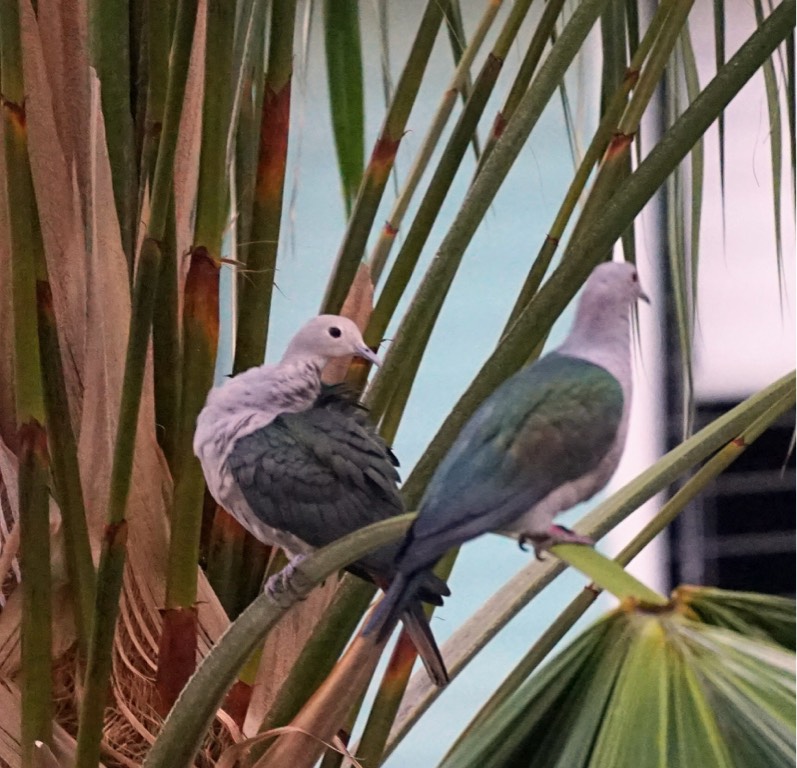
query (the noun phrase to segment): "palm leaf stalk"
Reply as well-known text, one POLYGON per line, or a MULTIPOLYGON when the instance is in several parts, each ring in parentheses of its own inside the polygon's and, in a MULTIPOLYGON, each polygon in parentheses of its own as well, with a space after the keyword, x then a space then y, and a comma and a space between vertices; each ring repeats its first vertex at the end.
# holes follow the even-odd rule
MULTIPOLYGON (((170 199, 165 202, 169 209, 161 244, 162 256, 153 321, 153 353, 155 400, 156 436, 170 466, 173 471, 174 446, 179 408, 179 367, 180 351, 178 305, 178 284, 174 200, 170 199)), ((146 109, 140 178, 149 182, 140 184, 138 211, 141 218, 145 192, 153 185, 166 104, 170 53, 175 19, 176 4, 172 1, 147 0, 147 37, 146 54, 148 58, 146 90, 146 109)))
POLYGON ((172 192, 173 166, 197 7, 197 0, 179 0, 167 90, 167 103, 152 188, 150 221, 140 251, 132 300, 127 352, 109 493, 108 520, 103 538, 97 577, 97 589, 93 614, 94 618, 84 684, 85 688, 78 729, 77 765, 96 765, 99 761, 104 711, 112 660, 112 647, 118 611, 126 551, 127 526, 125 512, 131 477, 138 418, 146 356, 161 264, 161 249, 172 192))
MULTIPOLYGON (((280 0, 272 5, 268 65, 261 96, 258 100, 261 106, 256 167, 252 203, 248 220, 250 242, 242 253, 245 261, 237 283, 237 323, 233 374, 263 363, 265 354, 268 325, 281 226, 290 116, 293 44, 296 9, 295 0, 280 0)), ((207 575, 231 619, 253 598, 255 593, 242 594, 241 556, 245 546, 254 558, 261 577, 266 564, 269 550, 255 542, 245 543, 251 536, 221 508, 217 506, 209 545, 207 575)), ((248 94, 243 94, 242 115, 246 109, 248 94)))
MULTIPOLYGON (((769 122, 770 150, 772 174, 772 193, 774 221, 775 246, 779 280, 782 286, 784 276, 783 268, 782 229, 781 202, 782 163, 782 131, 781 112, 779 103, 778 84, 773 59, 769 59, 762 65, 767 103, 769 122)), ((764 17, 763 3, 759 0, 753 3, 757 24, 761 23, 764 17)))
POLYGON ((50 284, 46 274, 46 264, 42 262, 42 277, 37 280, 36 291, 38 314, 38 329, 44 391, 44 397, 55 495, 59 505, 63 522, 67 575, 73 587, 72 594, 80 655, 85 662, 87 656, 96 588, 96 575, 92 559, 83 494, 80 479, 76 441, 70 418, 57 324, 50 284))
POLYGON ((577 242, 580 235, 595 219, 600 218, 607 200, 627 177, 632 143, 638 132, 641 119, 660 80, 685 23, 692 5, 692 0, 686 0, 675 4, 671 12, 664 18, 641 71, 630 100, 605 151, 597 176, 571 237, 571 242, 577 242))
POLYGON ((378 283, 407 210, 422 176, 428 167, 430 159, 438 143, 452 112, 459 93, 465 94, 464 86, 468 81, 471 66, 502 4, 502 0, 494 0, 487 5, 470 41, 461 54, 455 71, 443 95, 400 193, 395 202, 386 222, 381 229, 379 237, 371 253, 369 264, 374 285, 378 283))
POLYGON ((363 177, 355 204, 348 223, 321 309, 322 313, 339 313, 359 267, 380 201, 392 169, 401 139, 405 131, 407 120, 414 104, 430 54, 442 22, 445 4, 435 0, 428 1, 392 101, 363 177))
POLYGON ((313 692, 317 689, 332 670, 336 660, 340 655, 351 637, 374 594, 374 587, 367 582, 347 574, 343 578, 330 604, 325 611, 310 638, 277 692, 274 699, 259 728, 260 733, 289 724, 313 692))
POLYGON ((166 719, 161 730, 144 762, 145 768, 172 768, 190 763, 225 694, 244 662, 288 608, 319 583, 370 551, 395 541, 405 534, 413 516, 405 514, 363 528, 309 555, 293 573, 283 579, 285 586, 280 592, 279 603, 265 590, 231 625, 199 666, 166 719))
MULTIPOLYGON (((510 314, 502 335, 506 334, 522 310, 536 293, 548 269, 570 219, 587 184, 595 164, 599 162, 616 130, 621 117, 627 105, 628 95, 635 86, 639 78, 641 69, 663 23, 671 11, 676 0, 665 0, 657 8, 645 33, 630 62, 623 79, 607 104, 595 133, 570 184, 552 225, 535 259, 510 314)), ((508 110, 506 105, 501 113, 506 115, 508 110)), ((486 146, 482 162, 488 151, 486 146)))
MULTIPOLYGON (((774 404, 736 437, 727 443, 698 470, 615 557, 615 562, 621 566, 626 566, 683 511, 690 502, 697 497, 754 442, 767 429, 794 404, 794 393, 789 393, 783 398, 774 404)), ((544 633, 496 690, 469 724, 458 741, 452 746, 450 753, 457 749, 465 734, 478 727, 526 680, 577 621, 597 599, 601 591, 591 584, 584 588, 546 629, 544 633)))
MULTIPOLYGON (((252 219, 258 162, 260 126, 264 93, 266 26, 265 3, 259 3, 257 7, 258 12, 252 20, 253 26, 251 44, 246 58, 243 63, 241 98, 235 144, 235 195, 237 260, 245 266, 252 238, 252 219)), ((239 275, 239 281, 246 278, 239 275)))
POLYGON ((280 233, 290 117, 293 43, 296 9, 296 0, 278 0, 272 5, 268 63, 264 87, 259 139, 259 150, 252 211, 251 243, 246 250, 245 270, 238 279, 236 346, 233 372, 237 373, 262 363, 265 355, 267 330, 280 233))
MULTIPOLYGON (((161 2, 147 0, 146 44, 144 53, 147 55, 146 106, 139 176, 149 184, 153 183, 158 144, 162 130, 168 80, 169 55, 172 41, 175 6, 172 0, 161 2)), ((146 189, 146 183, 141 183, 139 190, 138 215, 139 219, 142 212, 143 195, 146 189)))
POLYGON ((349 645, 332 672, 304 705, 292 722, 290 730, 280 735, 256 764, 257 768, 281 768, 289 765, 293 768, 312 768, 324 752, 326 743, 330 742, 346 722, 353 708, 358 706, 363 697, 380 657, 382 645, 357 635, 349 645))
POLYGON ((236 10, 235 5, 219 0, 208 2, 205 59, 205 84, 196 218, 184 299, 180 412, 175 463, 176 472, 167 573, 166 596, 156 678, 161 712, 167 712, 195 667, 197 619, 195 606, 204 485, 201 467, 192 450, 192 440, 197 416, 212 385, 219 333, 219 279, 222 243, 228 217, 229 191, 227 167, 228 126, 232 114, 235 77, 232 71, 236 10))
POLYGON ((348 219, 362 178, 364 159, 364 112, 363 75, 359 13, 359 3, 355 0, 324 0, 323 7, 327 75, 333 131, 346 215, 348 219))
MULTIPOLYGON (((461 59, 468 47, 467 35, 462 14, 461 3, 457 0, 449 0, 448 11, 445 18, 449 41, 455 66, 459 66, 461 59)), ((468 69, 458 89, 457 89, 464 105, 467 101, 472 90, 472 79, 468 69)), ((475 132, 472 138, 472 143, 475 159, 478 161, 481 152, 478 134, 475 132)), ((492 0, 492 5, 498 7, 502 0, 492 0)))
POLYGON ((131 86, 131 55, 130 22, 130 0, 92 0, 88 4, 89 51, 91 64, 96 71, 101 85, 102 111, 105 124, 114 195, 123 247, 128 260, 129 275, 132 283, 136 230, 137 182, 134 128, 130 102, 131 86))
MULTIPOLYGON (((373 703, 360 740, 356 752, 364 767, 379 765, 386 744, 401 704, 414 666, 417 659, 417 652, 406 630, 402 627, 373 703)), ((451 550, 443 556, 434 569, 435 574, 444 580, 450 576, 459 553, 459 548, 451 550)), ((427 617, 431 617, 435 607, 428 605, 425 609, 427 617)))
POLYGON ((447 768, 477 766, 507 766, 531 759, 535 765, 597 765, 632 766, 684 765, 703 760, 716 766, 789 766, 794 760, 794 656, 772 643, 734 631, 702 623, 676 595, 671 608, 647 613, 629 600, 591 627, 501 706, 489 720, 441 764, 447 768))
MULTIPOLYGON (((796 381, 793 371, 738 405, 669 452, 632 481, 585 515, 574 528, 597 541, 648 500, 743 432, 760 417, 788 397, 796 381)), ((566 567, 558 558, 541 562, 532 562, 513 577, 462 625, 449 639, 443 648, 449 674, 453 679, 498 632, 566 567)), ((411 681, 406 695, 402 714, 392 730, 385 754, 389 754, 439 695, 439 691, 420 676, 411 681)))
POLYGON ((508 95, 503 106, 496 115, 478 164, 475 175, 479 173, 516 109, 523 95, 526 91, 537 68, 547 42, 554 34, 557 20, 564 4, 564 0, 555 0, 546 4, 526 52, 516 74, 508 95))
MULTIPOLYGON (((260 142, 260 126, 264 95, 266 26, 266 3, 252 2, 239 7, 239 18, 236 30, 236 60, 242 63, 240 100, 234 150, 235 198, 232 202, 235 210, 236 246, 239 267, 246 266, 252 238, 253 211, 260 142)), ((206 554, 206 575, 228 616, 233 620, 253 598, 260 587, 270 550, 252 537, 226 511, 215 509, 209 535, 202 538, 200 546, 206 554), (246 571, 240 570, 243 562, 246 571)), ((252 687, 239 680, 235 703, 230 705, 245 715, 252 687)), ((240 282, 249 278, 244 271, 239 277, 240 282)))
MULTIPOLYGON (((576 9, 518 108, 502 139, 505 150, 498 155, 499 145, 488 164, 471 187, 454 221, 400 325, 395 338, 367 394, 366 402, 376 417, 381 415, 401 374, 403 361, 410 347, 416 345, 424 329, 434 324, 462 259, 466 247, 504 178, 561 80, 594 24, 607 0, 587 0, 576 9), (484 177, 485 172, 492 168, 498 170, 484 177)), ((380 307, 378 303, 374 313, 374 318, 380 307)))
MULTIPOLYGON (((437 464, 448 449, 464 423, 483 399, 505 378, 520 367, 531 349, 543 338, 553 321, 574 296, 575 290, 693 146, 766 58, 790 33, 793 27, 787 14, 794 9, 794 0, 785 0, 742 45, 726 66, 722 68, 608 201, 603 211, 577 239, 571 238, 561 264, 518 318, 511 330, 484 364, 468 389, 456 404, 403 486, 407 498, 417 500, 437 464)), ((536 105, 531 99, 522 103, 516 114, 517 123, 510 123, 488 164, 477 179, 442 244, 437 265, 442 274, 427 276, 432 283, 447 283, 451 275, 442 266, 449 255, 455 260, 460 258, 496 193, 525 137, 526 107, 533 115, 536 105)), ((388 358, 410 342, 401 329, 375 381, 394 372, 397 360, 388 358)))
POLYGON ((3 0, 0 4, 0 93, 2 105, 7 196, 15 203, 9 214, 12 306, 14 325, 14 388, 17 418, 18 496, 22 578, 21 661, 22 686, 21 741, 22 765, 26 768, 35 765, 36 741, 52 745, 53 692, 51 651, 52 639, 49 502, 48 482, 49 460, 45 422, 45 409, 38 330, 36 286, 44 268, 44 251, 28 155, 28 141, 20 32, 20 6, 15 0, 3 0))
MULTIPOLYGON (((366 344, 377 345, 382 338, 411 277, 460 165, 502 68, 505 59, 533 0, 522 0, 514 5, 491 51, 488 55, 476 80, 470 96, 454 127, 405 239, 397 255, 375 307, 365 334, 366 344)), ((376 417, 382 411, 370 403, 376 417)))

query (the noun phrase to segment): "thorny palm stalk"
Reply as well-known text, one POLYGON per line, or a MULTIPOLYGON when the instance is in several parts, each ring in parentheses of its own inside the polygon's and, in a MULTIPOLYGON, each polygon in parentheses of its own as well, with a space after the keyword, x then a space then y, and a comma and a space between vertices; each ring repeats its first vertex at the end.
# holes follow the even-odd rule
POLYGON ((161 261, 160 243, 164 236, 171 192, 176 144, 197 10, 197 0, 179 0, 167 90, 164 124, 152 186, 151 213, 147 234, 141 245, 131 308, 130 327, 111 478, 107 525, 103 539, 97 581, 97 591, 85 683, 85 693, 81 709, 78 733, 78 765, 96 765, 99 759, 105 700, 111 668, 113 639, 118 611, 125 556, 127 528, 125 509, 130 484, 145 363, 161 261))
POLYGON ((355 205, 344 236, 322 306, 322 313, 336 313, 340 311, 359 266, 374 219, 391 170, 435 40, 441 24, 446 3, 439 0, 429 0, 420 23, 418 30, 381 131, 364 174, 355 205))
POLYGON ((194 669, 196 652, 196 613, 197 573, 204 482, 200 465, 192 451, 192 439, 197 416, 212 384, 219 332, 218 321, 219 275, 222 241, 228 217, 229 191, 226 157, 228 128, 232 113, 234 79, 232 69, 236 8, 224 0, 209 0, 207 8, 207 38, 205 54, 205 85, 196 220, 183 309, 183 329, 180 413, 175 462, 175 488, 172 514, 163 631, 160 644, 157 679, 161 711, 167 711, 194 669))
POLYGON ((7 197, 15 201, 9 217, 12 256, 11 267, 15 349, 14 368, 19 467, 18 484, 18 505, 20 530, 23 603, 21 629, 22 677, 22 764, 27 768, 34 765, 35 741, 52 744, 52 673, 51 656, 52 634, 48 481, 49 461, 44 423, 43 387, 38 338, 36 279, 44 273, 44 252, 29 162, 20 26, 19 3, 14 0, 1 0, 0 5, 0 100, 2 104, 7 197))

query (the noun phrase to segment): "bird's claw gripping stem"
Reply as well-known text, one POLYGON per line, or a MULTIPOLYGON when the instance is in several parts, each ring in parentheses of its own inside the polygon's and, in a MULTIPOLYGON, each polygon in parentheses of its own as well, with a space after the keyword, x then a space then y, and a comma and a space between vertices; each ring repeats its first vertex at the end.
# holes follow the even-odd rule
POLYGON ((521 534, 518 539, 519 546, 523 551, 527 551, 526 542, 532 542, 535 556, 539 560, 544 560, 543 553, 556 544, 578 544, 588 546, 593 546, 594 542, 591 538, 577 533, 563 526, 554 524, 550 526, 546 532, 541 534, 521 534))
POLYGON ((283 569, 269 578, 263 588, 277 604, 284 609, 291 607, 297 600, 304 600, 315 585, 305 576, 300 567, 305 556, 297 555, 283 569))

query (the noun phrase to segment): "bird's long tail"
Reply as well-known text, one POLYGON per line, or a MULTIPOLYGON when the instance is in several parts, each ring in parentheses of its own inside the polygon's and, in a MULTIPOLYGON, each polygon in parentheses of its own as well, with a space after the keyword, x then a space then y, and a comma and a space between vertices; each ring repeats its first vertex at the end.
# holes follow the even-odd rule
MULTIPOLYGON (((407 576, 397 573, 381 601, 377 604, 368 622, 362 632, 363 636, 376 635, 376 642, 380 643, 386 640, 398 622, 402 620, 430 677, 437 686, 445 686, 450 680, 441 654, 432 633, 421 602, 416 595, 429 580, 429 572, 420 572, 407 576)), ((442 587, 439 594, 450 594, 444 582, 437 580, 442 587)))
POLYGON ((381 601, 377 604, 371 616, 362 633, 364 637, 376 632, 376 641, 381 643, 388 637, 415 595, 417 575, 407 577, 399 572, 394 578, 381 601))
POLYGON ((450 681, 445 664, 430 627, 422 605, 420 601, 414 599, 401 615, 401 619, 419 655, 430 678, 437 687, 444 687, 450 681))

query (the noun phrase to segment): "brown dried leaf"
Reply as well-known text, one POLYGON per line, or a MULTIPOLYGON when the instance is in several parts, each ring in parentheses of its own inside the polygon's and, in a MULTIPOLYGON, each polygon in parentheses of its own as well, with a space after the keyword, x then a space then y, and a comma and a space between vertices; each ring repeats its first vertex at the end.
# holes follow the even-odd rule
POLYGON ((286 765, 295 768, 312 768, 325 749, 325 742, 330 742, 342 726, 352 707, 368 686, 382 651, 382 644, 374 643, 371 638, 362 638, 358 633, 341 659, 319 689, 305 705, 289 726, 297 731, 282 735, 253 768, 281 768, 286 765))
POLYGON ((80 424, 81 380, 86 331, 85 241, 82 212, 74 188, 70 162, 65 157, 56 124, 53 93, 48 77, 38 25, 29 0, 22 3, 21 29, 26 97, 26 111, 30 161, 56 317, 58 321, 62 361, 73 426, 80 424))
MULTIPOLYGON (((0 719, 0 765, 7 765, 16 768, 21 765, 21 735, 20 731, 21 715, 21 701, 20 692, 16 685, 7 679, 0 678, 0 711, 3 715, 0 719)), ((53 732, 53 741, 50 751, 58 766, 68 766, 74 764, 76 743, 72 737, 59 726, 54 725, 53 732)), ((97 768, 104 768, 102 764, 97 768)))
POLYGON ((201 143, 202 109, 204 93, 204 57, 206 34, 207 0, 199 0, 197 18, 179 130, 174 169, 176 236, 178 260, 178 291, 180 304, 177 316, 182 316, 183 289, 190 261, 183 257, 188 254, 193 243, 193 217, 197 191, 201 143))
MULTIPOLYGON (((373 301, 374 287, 371 278, 370 269, 364 261, 359 267, 357 273, 347 296, 342 306, 340 314, 353 320, 362 332, 366 328, 373 310, 373 301)), ((324 369, 322 376, 325 383, 331 384, 338 383, 344 380, 352 360, 351 356, 330 361, 324 369)))

